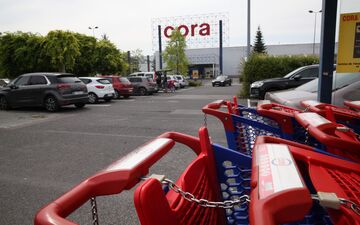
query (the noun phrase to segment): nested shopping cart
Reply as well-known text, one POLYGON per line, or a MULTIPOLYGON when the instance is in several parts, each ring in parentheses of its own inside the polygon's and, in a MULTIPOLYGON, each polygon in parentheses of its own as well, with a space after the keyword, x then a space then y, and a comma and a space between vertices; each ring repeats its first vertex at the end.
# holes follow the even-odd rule
POLYGON ((360 112, 353 111, 353 110, 341 107, 336 106, 331 104, 322 103, 314 100, 304 100, 306 101, 301 101, 301 105, 307 108, 306 109, 305 111, 309 111, 314 112, 328 119, 328 120, 342 124, 352 129, 357 133, 360 134, 360 112))
POLYGON ((360 111, 360 101, 346 101, 348 100, 344 101, 344 105, 348 107, 348 108, 356 111, 360 111))
MULTIPOLYGON (((314 224, 359 225, 360 165, 314 152, 312 147, 272 137, 263 137, 258 139, 254 149, 254 159, 241 153, 211 143, 206 128, 202 127, 199 131, 199 138, 173 132, 166 133, 137 149, 108 167, 87 179, 63 195, 40 210, 35 217, 35 225, 54 224, 76 225, 66 217, 90 199, 94 206, 95 197, 118 194, 125 190, 131 189, 136 184, 142 181, 137 187, 134 194, 134 202, 139 219, 142 225, 202 225, 235 224, 267 225, 288 223, 306 225, 314 224), (194 151, 197 156, 186 168, 176 182, 171 181, 166 175, 153 175, 146 178, 150 167, 154 164, 164 155, 171 150, 176 142, 184 144, 194 151), (329 201, 328 195, 333 196, 329 201), (325 192, 325 198, 321 193, 325 192)), ((93 207, 93 224, 99 224, 97 209, 93 207)))
POLYGON ((248 155, 251 155, 253 147, 256 137, 261 135, 278 137, 313 146, 316 150, 325 154, 335 155, 358 162, 360 162, 360 143, 359 136, 350 129, 343 125, 330 121, 315 113, 305 112, 285 106, 267 101, 263 101, 258 104, 257 108, 250 108, 238 105, 236 101, 233 103, 229 101, 219 100, 202 107, 203 113, 217 117, 223 124, 227 140, 228 147, 248 155))

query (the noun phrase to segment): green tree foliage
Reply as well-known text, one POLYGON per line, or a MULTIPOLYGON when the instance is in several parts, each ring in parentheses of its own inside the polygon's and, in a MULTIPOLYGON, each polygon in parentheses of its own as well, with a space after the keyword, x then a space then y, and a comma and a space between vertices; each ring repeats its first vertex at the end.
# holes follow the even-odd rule
POLYGON ((39 69, 44 67, 48 69, 52 69, 46 61, 46 57, 43 57, 41 49, 44 42, 44 38, 36 34, 27 33, 19 32, 14 33, 5 33, 0 36, 0 74, 5 77, 14 78, 20 74, 35 71, 39 69))
POLYGON ((266 54, 267 54, 266 49, 265 42, 264 44, 263 36, 259 25, 258 27, 258 31, 257 29, 255 40, 253 49, 253 53, 266 54))
POLYGON ((74 67, 76 58, 80 55, 80 47, 79 42, 73 32, 67 31, 56 30, 54 31, 50 31, 46 37, 45 43, 44 45, 44 49, 46 53, 50 58, 53 65, 57 67, 60 72, 66 72, 66 68, 71 69, 74 67))
POLYGON ((123 54, 116 48, 114 44, 107 40, 104 39, 97 42, 95 52, 95 70, 97 73, 106 74, 112 74, 119 73, 121 74, 125 72, 124 69, 126 69, 123 65, 124 63, 123 54))
POLYGON ((185 54, 186 45, 186 41, 185 38, 178 29, 174 29, 171 35, 170 39, 166 48, 163 55, 164 59, 164 61, 166 64, 166 69, 169 69, 178 74, 182 74, 186 75, 188 72, 188 65, 189 63, 187 58, 185 54))
POLYGON ((124 60, 124 53, 119 50, 108 39, 98 41, 93 37, 67 31, 51 31, 46 37, 36 34, 19 32, 11 33, 0 33, 0 75, 4 77, 14 78, 23 73, 36 72, 57 72, 65 71, 74 73, 83 76, 94 75, 97 73, 117 73, 124 74, 128 67, 124 60))
POLYGON ((81 34, 75 32, 75 36, 78 41, 80 54, 75 57, 75 63, 72 70, 69 70, 73 73, 81 76, 85 76, 91 74, 95 74, 94 65, 95 58, 96 40, 94 37, 81 34))
POLYGON ((319 58, 315 56, 270 56, 259 54, 252 54, 246 62, 242 65, 243 69, 241 75, 240 75, 243 82, 241 93, 242 97, 248 97, 250 84, 256 81, 266 79, 268 78, 281 77, 294 70, 297 68, 307 65, 315 64, 319 63, 319 58))

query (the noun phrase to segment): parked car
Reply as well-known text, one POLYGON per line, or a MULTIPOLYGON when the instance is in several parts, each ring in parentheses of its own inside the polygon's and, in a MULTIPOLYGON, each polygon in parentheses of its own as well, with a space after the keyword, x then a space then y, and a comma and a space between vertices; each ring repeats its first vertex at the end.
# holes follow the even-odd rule
POLYGON ((8 85, 0 90, 0 109, 5 110, 10 108, 32 106, 44 106, 48 111, 53 112, 58 110, 62 106, 74 104, 78 108, 84 107, 88 100, 88 92, 85 84, 73 74, 63 73, 32 73, 28 74, 24 74, 15 79, 8 85))
POLYGON ((185 76, 179 75, 174 75, 176 79, 177 79, 179 83, 181 88, 183 88, 187 86, 188 86, 188 81, 183 77, 185 76))
POLYGON ((221 76, 216 77, 216 79, 212 80, 212 84, 213 88, 215 86, 224 86, 228 85, 230 86, 232 85, 232 81, 230 77, 229 79, 229 77, 224 75, 219 75, 221 76))
POLYGON ((299 68, 289 73, 283 77, 273 78, 258 81, 254 82, 250 85, 250 97, 256 99, 264 99, 266 92, 270 91, 283 90, 297 87, 314 79, 318 77, 319 71, 319 65, 318 64, 314 65, 310 65, 299 68))
POLYGON ((88 96, 89 98, 88 102, 94 104, 92 103, 97 103, 99 99, 103 99, 105 102, 109 102, 115 95, 115 93, 112 85, 108 79, 96 77, 79 77, 79 78, 82 82, 86 84, 88 91, 88 96))
POLYGON ((154 80, 155 82, 157 77, 155 72, 136 72, 131 74, 127 77, 148 77, 154 80))
POLYGON ((146 77, 129 77, 128 79, 132 84, 134 88, 134 93, 141 95, 145 95, 152 94, 158 92, 158 88, 156 83, 152 78, 146 77))
POLYGON ((120 96, 123 96, 125 98, 129 98, 133 93, 133 86, 127 78, 114 75, 101 75, 103 76, 99 76, 107 79, 112 83, 115 93, 114 99, 115 98, 120 98, 120 96))
MULTIPOLYGON (((274 92, 269 92, 265 95, 265 99, 281 104, 301 109, 305 108, 299 103, 304 100, 317 100, 318 94, 318 78, 291 90, 280 91, 274 92)), ((347 74, 334 74, 332 93, 332 104, 339 106, 343 106, 344 100, 348 100, 353 101, 360 99, 360 73, 349 73, 347 74)))
POLYGON ((179 89, 180 88, 180 84, 178 80, 175 75, 167 75, 167 82, 168 82, 172 81, 176 89, 179 89))
POLYGON ((0 87, 2 87, 6 86, 9 82, 8 82, 4 79, 0 79, 0 87))

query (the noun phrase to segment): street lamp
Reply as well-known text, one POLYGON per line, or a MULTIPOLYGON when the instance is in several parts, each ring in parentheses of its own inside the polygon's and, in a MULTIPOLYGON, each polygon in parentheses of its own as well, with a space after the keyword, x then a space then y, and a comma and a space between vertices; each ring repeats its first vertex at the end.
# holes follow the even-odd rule
POLYGON ((310 10, 307 12, 312 13, 316 14, 315 15, 314 31, 313 44, 313 55, 315 55, 315 44, 316 32, 316 28, 317 14, 322 12, 322 10, 316 11, 310 10))
POLYGON ((92 30, 93 34, 93 37, 95 37, 95 29, 98 29, 98 26, 92 27, 89 26, 88 29, 92 30))

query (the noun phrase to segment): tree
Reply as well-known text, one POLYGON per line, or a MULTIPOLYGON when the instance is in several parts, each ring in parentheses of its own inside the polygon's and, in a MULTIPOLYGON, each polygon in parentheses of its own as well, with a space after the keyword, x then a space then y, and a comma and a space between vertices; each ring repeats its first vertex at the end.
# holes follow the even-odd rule
POLYGON ((75 59, 75 63, 73 69, 70 71, 74 73, 74 74, 84 76, 91 75, 91 74, 95 75, 95 58, 96 40, 97 39, 92 36, 88 36, 83 34, 75 33, 74 34, 75 36, 78 41, 80 54, 75 59))
POLYGON ((258 26, 258 31, 257 29, 255 40, 253 49, 253 53, 267 54, 266 47, 264 42, 262 33, 260 29, 260 26, 258 26))
POLYGON ((67 31, 56 30, 54 31, 50 31, 47 35, 45 39, 45 43, 43 49, 50 58, 53 65, 57 67, 59 72, 66 72, 66 69, 71 69, 74 67, 76 59, 80 54, 80 47, 79 42, 73 32, 67 31))
POLYGON ((14 78, 21 74, 31 72, 38 71, 43 68, 47 69, 48 72, 52 69, 47 60, 47 58, 42 56, 42 46, 44 42, 44 38, 42 36, 35 34, 19 32, 13 33, 2 33, 0 36, 0 72, 4 77, 14 78))
POLYGON ((107 40, 101 40, 97 42, 95 52, 95 69, 97 73, 106 74, 111 74, 124 73, 126 68, 124 65, 124 61, 123 54, 116 48, 114 44, 107 40))
POLYGON ((185 54, 186 45, 186 41, 185 38, 178 29, 174 29, 171 35, 170 39, 166 48, 163 55, 164 59, 164 61, 166 64, 166 68, 176 72, 176 74, 187 74, 188 72, 188 65, 189 63, 187 58, 185 54))

